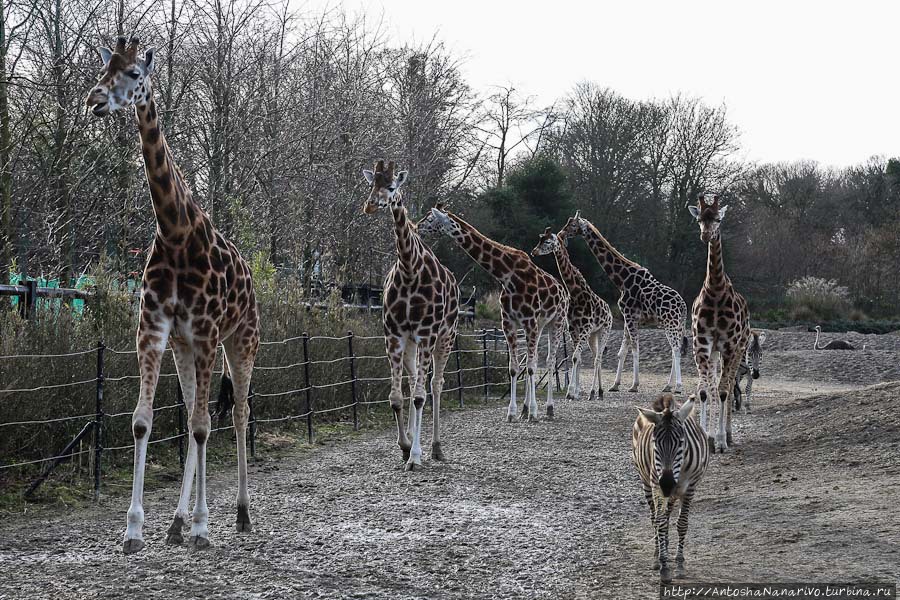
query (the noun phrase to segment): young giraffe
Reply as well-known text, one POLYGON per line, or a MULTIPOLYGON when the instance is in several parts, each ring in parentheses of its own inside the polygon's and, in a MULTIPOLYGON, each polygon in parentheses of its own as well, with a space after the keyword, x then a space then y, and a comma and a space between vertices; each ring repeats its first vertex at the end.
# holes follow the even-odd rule
POLYGON ((732 442, 732 404, 731 399, 738 370, 750 337, 749 311, 746 301, 733 287, 730 279, 725 272, 721 240, 720 225, 728 207, 719 205, 719 196, 715 195, 712 204, 706 204, 704 195, 698 195, 698 205, 689 207, 690 212, 700 226, 701 240, 708 244, 708 257, 706 278, 692 309, 693 325, 693 344, 695 361, 699 374, 698 395, 701 401, 701 426, 707 431, 708 390, 715 385, 717 367, 720 353, 722 361, 722 374, 718 382, 719 406, 719 420, 714 445, 716 451, 724 452, 732 442))
POLYGON ((104 47, 99 50, 105 69, 86 101, 98 118, 134 105, 157 229, 142 279, 141 307, 137 335, 137 355, 141 379, 140 392, 132 423, 135 444, 133 489, 123 547, 125 554, 137 552, 143 548, 143 485, 147 448, 153 422, 153 403, 161 362, 168 341, 171 345, 188 414, 189 444, 179 502, 166 539, 167 543, 182 543, 182 528, 189 517, 188 508, 195 471, 197 490, 191 521, 190 543, 195 549, 208 546, 208 511, 206 495, 206 446, 211 424, 208 405, 210 383, 217 346, 222 342, 234 389, 233 418, 236 432, 238 462, 237 531, 250 532, 245 435, 249 413, 247 396, 252 370, 259 343, 259 320, 250 269, 234 246, 215 229, 208 214, 192 199, 191 191, 176 165, 160 128, 151 85, 155 51, 151 48, 138 57, 138 40, 133 38, 126 49, 126 39, 119 37, 114 52, 104 47))
MULTIPOLYGON (((453 213, 442 211, 439 205, 418 223, 420 234, 433 234, 441 232, 449 236, 471 257, 501 284, 500 302, 502 327, 508 344, 511 385, 508 420, 512 421, 517 414, 516 384, 520 371, 517 353, 517 329, 524 329, 527 343, 525 402, 521 417, 537 421, 536 383, 535 378, 538 356, 537 347, 542 332, 548 324, 550 328, 547 369, 555 370, 557 348, 564 334, 569 298, 565 288, 555 279, 532 262, 527 253, 501 244, 488 238, 453 213)), ((549 420, 554 417, 552 385, 547 385, 546 415, 549 420)))
POLYGON ((568 322, 574 345, 572 356, 572 367, 573 375, 570 379, 567 398, 578 399, 580 391, 579 367, 582 349, 586 345, 590 348, 594 358, 593 379, 591 387, 590 400, 603 396, 601 377, 602 359, 612 325, 612 315, 608 304, 591 289, 581 273, 571 261, 565 245, 565 238, 560 234, 553 234, 548 226, 538 244, 532 252, 532 256, 554 254, 561 277, 569 293, 568 322))
POLYGON ((681 356, 686 353, 687 343, 685 328, 687 309, 685 301, 675 290, 660 283, 646 268, 626 258, 603 237, 592 223, 581 217, 580 211, 570 218, 560 234, 565 237, 582 235, 612 282, 621 293, 617 303, 624 320, 623 340, 618 355, 618 365, 614 383, 609 391, 618 391, 628 347, 633 351, 633 383, 629 391, 637 392, 639 384, 639 351, 638 326, 642 318, 657 322, 663 328, 671 349, 672 363, 668 382, 663 391, 671 391, 674 384, 674 393, 682 393, 681 356))
POLYGON ((420 443, 422 414, 425 401, 425 382, 429 368, 433 366, 431 385, 433 402, 432 459, 443 460, 439 431, 440 404, 444 370, 456 338, 459 301, 459 290, 454 276, 423 243, 411 224, 399 190, 408 178, 405 170, 394 176, 394 162, 390 162, 385 170, 383 161, 377 161, 374 171, 364 170, 363 175, 373 188, 362 209, 367 214, 375 213, 381 208, 389 207, 393 218, 398 259, 385 278, 383 305, 383 323, 387 353, 391 363, 392 384, 389 399, 397 424, 399 445, 408 471, 421 466, 422 452, 420 443), (401 388, 404 363, 409 377, 411 392, 407 431, 403 430, 403 397, 401 388))

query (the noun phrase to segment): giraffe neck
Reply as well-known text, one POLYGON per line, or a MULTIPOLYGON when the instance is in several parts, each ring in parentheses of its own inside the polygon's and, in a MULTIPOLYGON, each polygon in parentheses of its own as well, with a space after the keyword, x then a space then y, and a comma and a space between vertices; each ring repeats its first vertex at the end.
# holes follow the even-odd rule
POLYGON ((707 272, 704 286, 709 289, 719 289, 723 288, 726 279, 720 233, 708 243, 708 253, 707 272))
POLYGON ((641 269, 640 265, 626 258, 607 241, 592 224, 583 235, 589 247, 614 285, 618 288, 622 288, 627 273, 634 269, 641 269))
POLYGON ((450 218, 459 225, 460 230, 452 235, 455 242, 477 263, 498 280, 505 283, 509 278, 513 269, 501 260, 497 259, 491 250, 499 249, 502 254, 509 253, 512 249, 488 238, 471 225, 452 213, 447 213, 450 218))
POLYGON ((135 107, 147 179, 157 224, 157 237, 174 245, 182 245, 194 227, 196 219, 205 217, 204 211, 193 202, 190 190, 173 160, 171 151, 160 128, 156 103, 151 94, 149 101, 145 105, 135 107))
POLYGON ((394 222, 394 226, 398 263, 404 276, 411 279, 418 277, 424 267, 423 246, 418 234, 412 229, 407 210, 399 199, 390 206, 394 222))
POLYGON ((570 293, 578 289, 588 289, 586 282, 582 274, 572 262, 564 243, 560 242, 555 254, 557 265, 562 279, 570 293))

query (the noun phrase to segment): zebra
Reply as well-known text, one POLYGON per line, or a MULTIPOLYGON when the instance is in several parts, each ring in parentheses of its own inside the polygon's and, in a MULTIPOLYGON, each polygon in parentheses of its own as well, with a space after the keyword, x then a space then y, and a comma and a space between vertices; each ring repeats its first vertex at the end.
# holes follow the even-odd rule
POLYGON ((752 329, 750 340, 746 352, 745 360, 741 362, 735 382, 734 392, 733 394, 734 410, 739 411, 742 406, 742 392, 740 388, 741 379, 747 377, 746 389, 744 393, 746 399, 743 403, 745 413, 749 413, 751 409, 751 396, 753 380, 760 378, 760 365, 762 357, 762 348, 766 338, 766 332, 752 329))
POLYGON ((709 451, 705 434, 693 412, 696 397, 692 394, 687 403, 678 407, 672 394, 663 394, 657 398, 651 409, 637 407, 639 414, 633 426, 632 445, 632 457, 641 480, 645 497, 651 512, 651 523, 655 531, 654 571, 658 569, 662 583, 671 583, 673 575, 668 556, 668 528, 670 515, 679 499, 681 503, 677 524, 679 539, 674 572, 674 577, 685 577, 684 548, 691 502, 697 485, 705 473, 709 460, 709 451))

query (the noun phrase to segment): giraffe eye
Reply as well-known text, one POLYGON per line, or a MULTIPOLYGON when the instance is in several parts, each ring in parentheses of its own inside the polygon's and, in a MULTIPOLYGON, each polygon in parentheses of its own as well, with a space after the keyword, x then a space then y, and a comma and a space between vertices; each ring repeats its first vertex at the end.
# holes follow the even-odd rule
POLYGON ((129 78, 136 80, 140 76, 140 72, 136 71, 127 71, 126 74, 129 78))

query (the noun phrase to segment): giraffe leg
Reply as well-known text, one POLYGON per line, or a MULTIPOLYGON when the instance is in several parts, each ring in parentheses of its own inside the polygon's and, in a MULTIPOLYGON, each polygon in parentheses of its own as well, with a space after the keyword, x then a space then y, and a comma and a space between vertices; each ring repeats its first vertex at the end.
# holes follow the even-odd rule
POLYGON ((590 399, 599 398, 603 398, 602 378, 601 373, 603 356, 609 333, 608 328, 599 332, 595 332, 591 337, 589 341, 593 355, 593 380, 591 390, 590 399))
POLYGON ((404 397, 402 391, 403 368, 406 344, 406 340, 398 336, 386 336, 387 352, 391 368, 391 390, 389 396, 389 401, 394 415, 398 433, 397 443, 401 450, 404 464, 408 459, 411 444, 403 425, 403 409, 404 397))
POLYGON ((414 403, 417 372, 417 353, 418 345, 412 341, 408 341, 404 351, 403 358, 405 368, 408 379, 409 389, 409 410, 406 431, 408 439, 412 440, 413 432, 413 416, 415 413, 415 407, 414 403))
POLYGON ((194 549, 203 549, 209 547, 208 520, 209 511, 206 496, 206 450, 211 427, 211 420, 208 407, 210 383, 217 344, 218 331, 213 331, 211 338, 206 339, 194 338, 194 351, 197 386, 195 405, 190 418, 192 435, 196 441, 197 451, 196 492, 195 503, 192 514, 192 524, 190 534, 190 546, 194 549))
POLYGON ((618 391, 620 385, 625 359, 627 354, 627 350, 630 346, 628 332, 627 323, 623 333, 623 337, 621 345, 617 355, 618 363, 615 377, 613 385, 609 389, 609 391, 618 391))
MULTIPOLYGON (((538 417, 536 395, 536 377, 538 358, 538 345, 541 331, 536 325, 532 324, 526 328, 527 357, 526 360, 526 393, 527 417, 528 421, 537 421, 538 417)), ((552 418, 552 409, 550 417, 552 418)))
POLYGON ((504 320, 502 325, 508 348, 509 362, 510 392, 510 402, 508 408, 507 420, 511 422, 517 417, 517 382, 519 374, 519 369, 517 351, 517 334, 515 326, 504 320))
MULTIPOLYGON (((190 432, 190 420, 188 420, 188 444, 180 495, 177 507, 171 524, 167 532, 166 543, 171 544, 181 544, 183 540, 183 530, 190 521, 189 503, 195 475, 197 456, 196 442, 190 432)), ((195 402, 196 382, 196 376, 193 352, 189 344, 172 341, 171 344, 180 386, 182 391, 186 412, 189 416, 193 411, 195 402)))
POLYGON ((682 578, 686 576, 684 562, 684 546, 687 534, 690 508, 694 491, 693 485, 690 484, 681 500, 681 506, 677 523, 677 530, 679 538, 676 557, 675 578, 682 578))
POLYGON ((700 400, 700 425, 704 432, 707 436, 710 447, 713 448, 713 441, 708 432, 709 391, 714 388, 711 383, 713 376, 712 372, 714 360, 717 360, 716 353, 711 350, 709 346, 696 343, 697 338, 695 335, 695 346, 694 350, 695 362, 699 376, 697 392, 697 396, 700 400))
POLYGON ((628 321, 629 335, 631 342, 633 362, 633 382, 628 391, 631 392, 637 392, 639 388, 639 341, 637 325, 637 318, 635 317, 628 321))
POLYGON ((132 427, 135 444, 133 485, 131 503, 127 513, 127 525, 123 545, 124 554, 136 553, 144 547, 142 529, 144 521, 143 500, 143 488, 147 448, 153 420, 153 403, 162 359, 171 326, 171 322, 155 323, 144 320, 143 315, 137 333, 138 360, 141 378, 141 384, 138 402, 132 417, 132 427))
POLYGON ((236 340, 232 337, 224 343, 224 349, 234 388, 234 405, 232 409, 232 416, 235 429, 238 465, 238 484, 236 530, 240 532, 251 532, 251 524, 249 513, 249 502, 246 445, 246 433, 249 417, 248 393, 258 342, 255 334, 249 339, 236 340))
POLYGON ((556 355, 559 347, 565 334, 565 319, 558 318, 552 326, 551 324, 552 329, 548 333, 548 338, 547 375, 548 380, 547 391, 547 399, 545 408, 546 414, 548 419, 552 419, 554 415, 555 404, 553 396, 553 386, 551 382, 552 377, 557 371, 556 355))
POLYGON ((580 398, 580 381, 579 368, 581 360, 581 353, 587 337, 587 332, 579 331, 575 335, 575 339, 572 351, 571 363, 572 363, 570 379, 566 397, 573 400, 580 398))
POLYGON ((740 358, 731 355, 725 357, 718 389, 719 399, 719 411, 718 426, 715 441, 715 450, 724 453, 731 443, 730 426, 731 407, 735 376, 740 358))
POLYGON ((440 437, 440 406, 442 390, 444 382, 444 373, 447 361, 452 350, 452 342, 448 340, 442 344, 440 351, 435 353, 433 365, 433 373, 431 381, 433 422, 431 458, 440 462, 444 460, 444 455, 442 451, 440 437))
POLYGON ((411 471, 421 467, 422 460, 421 437, 421 426, 426 393, 425 384, 432 360, 432 351, 424 343, 418 345, 417 360, 414 391, 413 396, 413 411, 409 418, 412 425, 412 440, 410 454, 404 470, 411 471))

